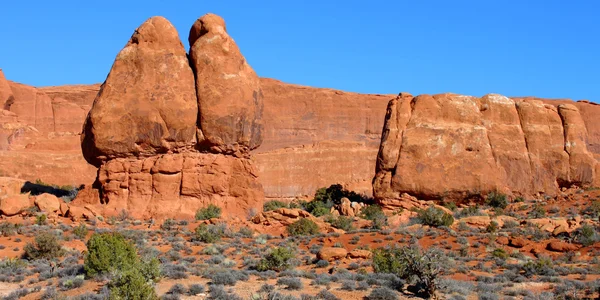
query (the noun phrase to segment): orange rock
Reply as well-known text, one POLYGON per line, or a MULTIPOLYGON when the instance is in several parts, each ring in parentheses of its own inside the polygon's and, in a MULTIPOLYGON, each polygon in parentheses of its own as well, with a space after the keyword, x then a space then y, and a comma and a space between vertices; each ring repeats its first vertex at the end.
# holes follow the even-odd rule
POLYGON ((354 249, 356 250, 353 250, 348 253, 348 257, 355 259, 357 258, 362 259, 367 259, 371 258, 372 254, 372 252, 367 250, 358 249, 354 249))
POLYGON ((59 199, 55 196, 50 194, 45 193, 35 197, 35 205, 41 210, 39 211, 48 212, 57 212, 60 208, 61 203, 59 199))
POLYGON ((320 260, 324 260, 329 261, 336 260, 344 258, 348 255, 348 251, 347 250, 343 248, 329 247, 322 247, 317 254, 317 258, 320 260))
POLYGON ((29 194, 12 194, 14 195, 9 195, 1 199, 0 200, 0 214, 7 216, 13 216, 18 214, 26 209, 30 207, 29 194))
POLYGON ((551 251, 562 252, 576 251, 578 249, 577 245, 559 241, 552 241, 547 244, 547 249, 551 251))
POLYGON ((68 214, 69 209, 69 205, 66 203, 62 201, 60 203, 60 215, 64 217, 66 217, 68 214))
POLYGON ((83 127, 82 148, 84 156, 89 163, 99 167, 103 160, 135 154, 140 155, 152 155, 170 150, 177 150, 193 147, 196 141, 196 122, 198 111, 194 85, 194 75, 189 65, 185 49, 174 26, 163 17, 152 17, 135 30, 128 43, 118 54, 110 71, 95 100, 83 127))
POLYGON ((13 101, 14 101, 14 97, 12 91, 8 82, 6 79, 2 69, 0 69, 0 108, 5 109, 9 108, 13 101))
POLYGON ((190 31, 189 39, 190 49, 190 61, 196 76, 196 87, 200 118, 198 123, 202 132, 198 137, 199 144, 219 153, 235 154, 239 156, 259 146, 262 142, 262 132, 263 94, 260 88, 260 82, 257 75, 244 58, 235 42, 227 33, 224 19, 211 13, 203 16, 194 23, 190 31))
POLYGON ((508 245, 509 243, 509 239, 507 237, 503 236, 499 236, 495 241, 497 241, 495 242, 501 245, 508 245))
POLYGON ((516 248, 522 248, 529 244, 529 240, 528 242, 526 239, 519 237, 515 237, 517 238, 511 238, 509 242, 509 245, 516 248))

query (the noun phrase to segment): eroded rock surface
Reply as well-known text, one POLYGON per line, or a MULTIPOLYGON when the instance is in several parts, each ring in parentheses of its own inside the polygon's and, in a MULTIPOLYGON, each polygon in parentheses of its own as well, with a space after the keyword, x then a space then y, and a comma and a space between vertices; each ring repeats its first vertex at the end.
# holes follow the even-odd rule
POLYGON ((462 200, 496 191, 526 196, 539 194, 556 195, 560 188, 575 185, 584 186, 594 184, 597 162, 587 147, 588 136, 584 121, 576 106, 567 104, 555 106, 533 99, 515 101, 504 96, 492 94, 479 98, 454 94, 422 95, 415 97, 401 94, 395 99, 391 100, 388 106, 377 163, 377 172, 373 181, 374 194, 383 204, 392 199, 401 199, 402 192, 424 199, 447 199, 462 200))

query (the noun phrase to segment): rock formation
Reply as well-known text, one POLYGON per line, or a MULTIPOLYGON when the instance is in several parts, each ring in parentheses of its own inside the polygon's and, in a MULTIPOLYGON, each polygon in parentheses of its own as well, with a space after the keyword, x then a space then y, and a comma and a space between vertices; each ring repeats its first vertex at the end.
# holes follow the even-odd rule
POLYGON ((538 100, 528 99, 515 101, 504 96, 492 94, 479 98, 454 94, 422 95, 414 97, 406 94, 402 94, 389 102, 377 162, 377 172, 373 180, 373 191, 376 198, 383 202, 401 198, 402 192, 424 199, 449 199, 462 200, 496 191, 525 196, 540 194, 555 195, 560 188, 573 185, 584 186, 595 184, 597 162, 587 147, 588 142, 587 129, 576 105, 561 104, 556 107, 538 100))
POLYGON ((248 151, 260 145, 260 113, 262 106, 258 79, 226 32, 223 19, 214 15, 206 15, 195 22, 190 35, 192 50, 191 59, 196 73, 195 77, 184 48, 174 27, 163 17, 152 17, 136 30, 123 50, 119 53, 88 114, 81 137, 83 154, 88 162, 99 167, 97 181, 100 187, 100 196, 105 215, 117 214, 124 209, 137 218, 163 217, 192 218, 197 209, 212 203, 224 208, 225 214, 246 216, 249 209, 261 209, 264 195, 248 151))
POLYGON ((246 61, 232 38, 227 34, 224 20, 220 17, 213 14, 207 14, 195 22, 190 31, 189 40, 190 48, 190 61, 195 72, 198 107, 200 108, 198 125, 201 130, 198 136, 199 144, 208 148, 213 152, 240 155, 258 147, 262 142, 262 123, 263 97, 258 76, 246 61))

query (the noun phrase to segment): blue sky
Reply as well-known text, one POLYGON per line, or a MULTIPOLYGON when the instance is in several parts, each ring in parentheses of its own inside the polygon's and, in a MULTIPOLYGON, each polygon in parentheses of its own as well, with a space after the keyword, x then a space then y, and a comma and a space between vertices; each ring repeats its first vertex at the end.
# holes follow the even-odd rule
POLYGON ((275 78, 285 82, 365 93, 396 93, 406 91, 414 94, 450 92, 480 96, 490 92, 512 96, 532 95, 551 98, 587 99, 600 103, 600 23, 597 18, 600 11, 600 1, 529 0, 357 1, 352 0, 340 1, 174 1, 158 0, 136 1, 40 1, 33 1, 10 1, 3 3, 0 21, 0 66, 8 79, 37 86, 98 83, 104 81, 116 55, 125 44, 135 29, 149 17, 159 15, 166 17, 174 24, 186 46, 189 28, 197 18, 208 12, 219 14, 225 18, 229 32, 259 76, 275 78))

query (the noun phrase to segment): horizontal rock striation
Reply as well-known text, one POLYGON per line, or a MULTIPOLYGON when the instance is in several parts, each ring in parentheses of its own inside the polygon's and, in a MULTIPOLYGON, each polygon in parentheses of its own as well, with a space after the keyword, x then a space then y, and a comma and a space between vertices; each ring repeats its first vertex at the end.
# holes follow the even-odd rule
POLYGON ((425 199, 446 199, 463 200, 497 191, 523 196, 540 195, 555 195, 560 188, 573 185, 584 186, 595 184, 598 163, 588 148, 588 135, 585 124, 578 108, 571 104, 561 104, 554 106, 535 99, 515 100, 500 95, 490 94, 480 98, 453 94, 425 95, 414 96, 401 94, 388 103, 377 161, 373 187, 374 196, 381 201, 388 199, 400 199, 403 192, 425 199))

